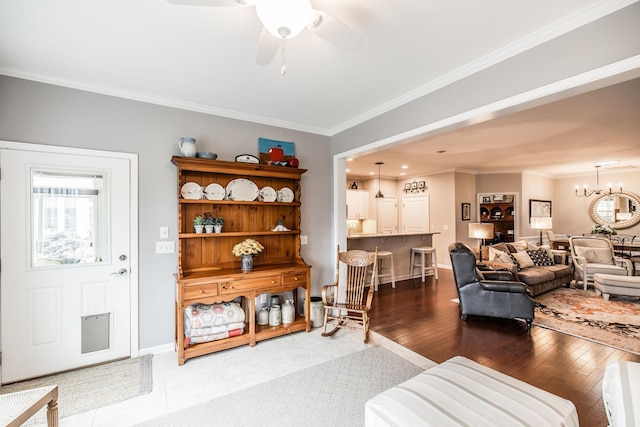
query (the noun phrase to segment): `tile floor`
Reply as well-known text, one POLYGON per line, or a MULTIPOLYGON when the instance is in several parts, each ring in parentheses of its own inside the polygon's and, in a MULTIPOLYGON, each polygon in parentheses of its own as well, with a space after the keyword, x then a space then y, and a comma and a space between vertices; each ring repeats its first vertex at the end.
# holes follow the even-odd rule
POLYGON ((435 365, 431 361, 375 333, 371 333, 369 344, 363 344, 361 331, 340 330, 333 337, 321 337, 321 328, 317 328, 308 333, 301 332, 260 342, 254 347, 245 346, 191 359, 182 366, 178 366, 176 352, 156 354, 153 359, 153 392, 109 406, 61 419, 59 427, 98 427, 129 426, 195 405, 275 378, 361 350, 372 345, 381 345, 425 369, 435 365))

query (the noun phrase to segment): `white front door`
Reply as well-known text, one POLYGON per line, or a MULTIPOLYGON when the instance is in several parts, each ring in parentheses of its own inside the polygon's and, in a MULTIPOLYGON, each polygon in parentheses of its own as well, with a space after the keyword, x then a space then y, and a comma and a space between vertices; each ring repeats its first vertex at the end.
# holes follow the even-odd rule
POLYGON ((87 155, 1 149, 0 154, 2 177, 0 184, 1 311, 2 353, 2 384, 131 356, 131 198, 131 159, 87 155))

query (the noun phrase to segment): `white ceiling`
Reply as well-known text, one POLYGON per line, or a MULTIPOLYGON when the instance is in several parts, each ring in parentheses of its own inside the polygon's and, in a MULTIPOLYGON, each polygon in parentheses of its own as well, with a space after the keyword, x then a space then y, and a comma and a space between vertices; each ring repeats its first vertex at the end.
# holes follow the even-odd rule
MULTIPOLYGON (((325 135, 334 134, 426 93, 427 89, 462 72, 477 70, 624 7, 636 0, 540 0, 533 2, 506 0, 450 0, 437 2, 422 0, 312 0, 312 5, 337 17, 363 38, 365 44, 355 52, 334 46, 307 30, 287 43, 287 75, 281 78, 279 54, 267 67, 255 64, 256 45, 261 29, 253 7, 210 7, 177 5, 164 0, 116 0, 99 2, 83 0, 4 0, 0 2, 0 74, 19 77, 138 100, 325 135)), ((553 163, 583 163, 592 168, 595 150, 608 146, 607 152, 625 162, 640 166, 638 127, 638 83, 632 84, 632 96, 606 103, 598 96, 537 108, 385 152, 385 175, 411 155, 410 174, 435 172, 437 167, 479 170, 512 169, 526 164, 546 173, 559 173, 553 163), (434 151, 442 149, 448 152, 435 157, 434 151), (610 150, 612 142, 621 148, 610 150), (528 155, 535 148, 536 156, 528 155)), ((361 158, 363 175, 378 157, 361 158)))

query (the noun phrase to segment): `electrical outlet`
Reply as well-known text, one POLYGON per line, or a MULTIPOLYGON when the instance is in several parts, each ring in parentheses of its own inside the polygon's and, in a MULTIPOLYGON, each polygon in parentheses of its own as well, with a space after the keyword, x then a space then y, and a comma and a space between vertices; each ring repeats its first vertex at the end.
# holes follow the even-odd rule
POLYGON ((306 235, 301 235, 300 238, 300 244, 303 245, 307 245, 308 243, 308 236, 306 235))
POLYGON ((260 304, 266 304, 267 300, 267 295, 263 293, 264 294, 260 294, 260 304))
POLYGON ((173 241, 157 241, 156 244, 156 254, 170 253, 174 253, 175 251, 175 242, 173 241))

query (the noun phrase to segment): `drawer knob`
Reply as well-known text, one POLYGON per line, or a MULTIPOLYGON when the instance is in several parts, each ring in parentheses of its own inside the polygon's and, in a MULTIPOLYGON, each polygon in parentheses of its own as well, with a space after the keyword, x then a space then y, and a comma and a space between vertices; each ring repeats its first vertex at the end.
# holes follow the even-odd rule
POLYGON ((204 294, 204 290, 201 289, 200 292, 200 294, 204 294))
POLYGON ((272 284, 275 284, 275 280, 272 280, 272 284))
POLYGON ((298 279, 297 275, 295 278, 294 276, 294 281, 297 281, 298 279))

